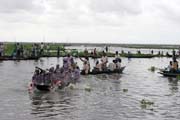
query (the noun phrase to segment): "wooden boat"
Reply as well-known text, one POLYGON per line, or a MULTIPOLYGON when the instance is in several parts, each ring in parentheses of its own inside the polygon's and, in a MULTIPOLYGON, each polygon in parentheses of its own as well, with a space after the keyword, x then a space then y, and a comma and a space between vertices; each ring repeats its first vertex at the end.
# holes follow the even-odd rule
MULTIPOLYGON (((125 68, 125 66, 123 67, 119 68, 121 69, 116 69, 113 71, 108 70, 108 69, 104 71, 99 71, 93 70, 87 74, 91 75, 104 74, 109 74, 118 73, 122 73, 125 68)), ((85 73, 81 71, 81 75, 85 75, 85 73)))
POLYGON ((41 57, 25 57, 27 58, 20 57, 16 57, 6 56, 2 56, 4 57, 0 57, 0 61, 4 61, 15 60, 37 60, 41 57))
POLYGON ((38 85, 34 84, 34 85, 38 90, 43 91, 50 91, 51 89, 51 85, 38 85))
POLYGON ((54 72, 48 71, 50 72, 44 72, 46 71, 38 67, 35 68, 41 70, 42 73, 38 74, 33 76, 32 79, 31 83, 29 84, 29 88, 27 88, 31 91, 37 90, 42 91, 50 91, 58 89, 62 89, 67 86, 71 83, 73 83, 77 82, 80 78, 80 71, 78 70, 74 70, 74 72, 69 72, 65 71, 63 72, 57 71, 59 72, 54 72))
POLYGON ((175 72, 171 71, 163 70, 159 70, 161 71, 157 73, 164 75, 162 76, 171 77, 176 77, 180 75, 180 71, 175 72))
POLYGON ((120 56, 130 58, 151 58, 155 57, 155 55, 149 54, 123 54, 120 56))

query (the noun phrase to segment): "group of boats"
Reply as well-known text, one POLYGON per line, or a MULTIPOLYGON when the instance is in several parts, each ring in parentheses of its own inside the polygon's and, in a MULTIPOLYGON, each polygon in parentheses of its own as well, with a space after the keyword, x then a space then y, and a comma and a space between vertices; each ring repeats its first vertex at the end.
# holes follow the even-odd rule
MULTIPOLYGON (((36 67, 36 69, 38 69, 43 72, 40 73, 33 76, 32 79, 31 83, 29 85, 29 91, 39 90, 40 91, 50 91, 60 89, 62 89, 66 87, 71 83, 75 84, 76 83, 79 81, 81 75, 90 75, 107 74, 111 74, 115 73, 119 74, 123 73, 123 71, 125 68, 125 66, 122 67, 118 69, 116 69, 113 71, 108 70, 102 71, 91 71, 87 74, 83 74, 79 69, 75 69, 74 71, 64 71, 61 69, 58 70, 60 71, 51 71, 51 69, 47 72, 46 72, 40 68, 36 67)), ((180 75, 180 71, 170 71, 166 69, 160 69, 160 72, 157 73, 164 75, 162 76, 171 77, 176 77, 180 75)))
POLYGON ((83 72, 77 67, 72 70, 65 70, 62 66, 60 69, 58 65, 54 71, 54 68, 50 68, 49 70, 44 70, 38 67, 35 68, 35 72, 30 83, 28 88, 31 92, 35 90, 46 91, 51 91, 59 89, 62 89, 69 85, 71 83, 75 84, 76 83, 79 81, 81 75, 89 75, 106 74, 111 74, 116 73, 121 74, 125 68, 125 66, 118 69, 113 69, 115 70, 111 71, 108 69, 101 71, 95 71, 93 70, 91 71, 87 74, 83 74, 83 72))
MULTIPOLYGON (((29 90, 32 91, 36 90, 45 91, 50 91, 60 89, 62 89, 69 85, 71 83, 77 83, 79 80, 81 75, 89 75, 108 74, 112 74, 114 73, 121 74, 125 68, 125 66, 119 67, 117 67, 116 61, 114 64, 116 67, 112 70, 107 67, 106 67, 101 70, 98 69, 97 71, 96 69, 90 70, 90 68, 88 73, 87 73, 80 70, 77 64, 77 63, 74 62, 73 58, 69 56, 70 57, 67 57, 63 58, 63 66, 61 67, 58 65, 57 65, 55 70, 52 66, 52 68, 45 70, 42 69, 38 67, 36 67, 34 75, 33 75, 31 83, 29 85, 29 90)), ((176 60, 176 59, 175 55, 173 58, 173 62, 171 60, 170 65, 170 69, 159 69, 161 70, 157 73, 164 75, 162 76, 171 77, 175 77, 180 76, 180 70, 176 69, 178 70, 173 69, 174 64, 175 65, 174 63, 177 63, 177 67, 178 69, 178 64, 176 60), (173 64, 171 64, 172 62, 173 64)), ((84 64, 90 63, 88 61, 84 61, 84 64)), ((96 68, 95 66, 94 68, 96 68)))

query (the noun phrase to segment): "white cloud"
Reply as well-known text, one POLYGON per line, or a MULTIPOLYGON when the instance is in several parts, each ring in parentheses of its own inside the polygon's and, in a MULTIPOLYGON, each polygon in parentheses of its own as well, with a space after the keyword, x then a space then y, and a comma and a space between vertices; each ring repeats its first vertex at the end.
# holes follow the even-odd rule
POLYGON ((44 35, 47 41, 56 41, 60 40, 65 43, 68 39, 68 42, 103 42, 126 43, 179 43, 180 36, 178 33, 180 30, 179 24, 180 14, 180 7, 179 9, 180 2, 177 0, 169 1, 171 0, 151 0, 147 1, 143 0, 5 0, 0 0, 0 39, 5 41, 14 39, 28 41, 41 40, 44 35))

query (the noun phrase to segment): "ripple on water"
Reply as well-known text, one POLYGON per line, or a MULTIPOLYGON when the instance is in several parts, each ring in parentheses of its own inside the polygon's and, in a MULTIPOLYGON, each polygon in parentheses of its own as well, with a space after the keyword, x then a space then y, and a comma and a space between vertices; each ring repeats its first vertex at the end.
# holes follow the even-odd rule
MULTIPOLYGON (((9 61, 0 63, 0 71, 1 75, 0 80, 1 84, 0 91, 0 115, 2 120, 33 120, 31 119, 40 120, 55 120, 59 119, 72 120, 70 119, 79 120, 120 120, 118 119, 125 120, 140 120, 144 119, 148 120, 152 120, 156 119, 161 120, 167 119, 180 120, 180 91, 180 81, 163 77, 155 72, 147 71, 152 66, 156 66, 160 68, 165 66, 161 63, 168 64, 170 59, 165 58, 147 59, 131 59, 129 62, 126 58, 122 58, 123 63, 126 67, 122 75, 115 74, 113 75, 82 76, 80 82, 75 85, 72 89, 68 88, 53 92, 37 92, 29 94, 26 87, 30 80, 35 66, 39 66, 45 68, 54 65, 58 63, 62 66, 62 59, 50 58, 49 59, 43 58, 42 60, 34 62, 35 61, 29 61, 15 62, 9 61), (140 102, 143 98, 154 102, 154 106, 152 108, 142 108, 140 102), (87 91, 84 89, 88 86, 92 91, 87 91), (127 89, 126 93, 122 89, 127 89)), ((76 59, 79 64, 82 68, 82 63, 77 59, 76 59)), ((93 63, 92 59, 90 63, 93 63)))

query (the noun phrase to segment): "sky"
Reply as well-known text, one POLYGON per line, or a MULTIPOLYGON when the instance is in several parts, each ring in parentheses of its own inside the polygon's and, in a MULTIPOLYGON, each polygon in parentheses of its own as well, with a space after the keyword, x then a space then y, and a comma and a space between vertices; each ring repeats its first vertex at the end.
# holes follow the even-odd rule
POLYGON ((79 43, 79 42, 86 43, 123 43, 158 44, 180 44, 180 0, 0 0, 0 41, 10 41, 15 42, 19 41, 26 42, 56 42, 79 43))

